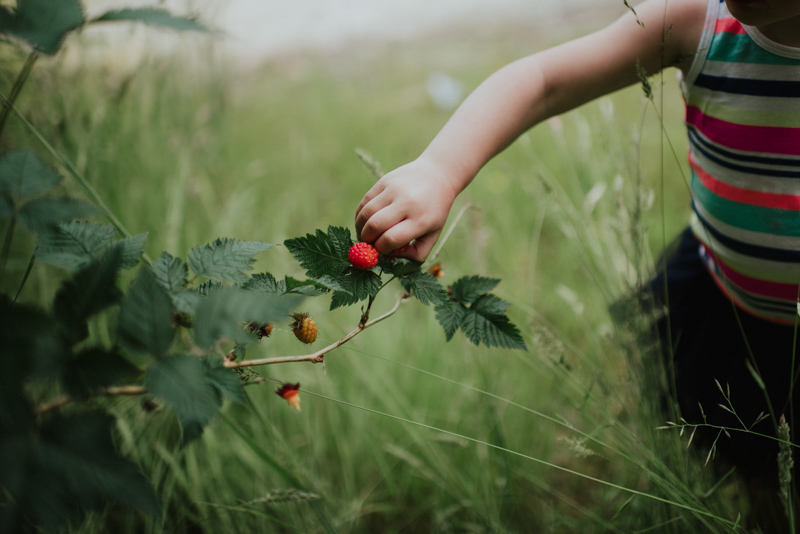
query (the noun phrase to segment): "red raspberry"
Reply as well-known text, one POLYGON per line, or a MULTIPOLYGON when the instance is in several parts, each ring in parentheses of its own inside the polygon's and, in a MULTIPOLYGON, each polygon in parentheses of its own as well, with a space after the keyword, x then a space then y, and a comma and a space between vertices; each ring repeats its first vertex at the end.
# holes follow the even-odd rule
POLYGON ((291 325, 293 332, 297 339, 304 343, 309 344, 313 343, 317 339, 318 329, 316 323, 311 319, 307 313, 296 313, 292 315, 293 321, 291 325))
POLYGON ((349 251, 348 257, 350 262, 356 269, 363 270, 368 270, 373 268, 378 262, 379 253, 373 246, 365 242, 361 242, 353 244, 349 251))

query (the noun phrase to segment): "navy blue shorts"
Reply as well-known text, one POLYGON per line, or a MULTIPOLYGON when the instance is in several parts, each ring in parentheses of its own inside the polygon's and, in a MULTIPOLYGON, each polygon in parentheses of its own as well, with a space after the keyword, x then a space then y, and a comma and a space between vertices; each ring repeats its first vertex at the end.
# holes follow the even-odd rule
MULTIPOLYGON (((698 254, 699 241, 687 229, 666 254, 666 270, 659 264, 660 271, 651 283, 654 299, 663 305, 666 295, 669 323, 665 315, 655 321, 665 362, 672 362, 675 376, 675 393, 683 418, 691 423, 703 423, 703 412, 708 423, 741 429, 742 425, 734 415, 718 405, 728 405, 714 380, 724 388, 729 388, 732 406, 739 418, 747 425, 751 425, 761 413, 771 414, 765 393, 746 364, 752 351, 754 369, 758 369, 771 403, 773 416, 757 425, 751 430, 774 436, 778 418, 784 413, 791 429, 792 358, 795 335, 795 327, 782 325, 758 318, 740 309, 736 310, 711 277, 698 254)), ((717 443, 719 455, 736 466, 740 472, 756 474, 765 470, 776 473, 777 444, 772 440, 740 432, 730 432, 731 437, 721 436, 717 443)), ((697 435, 710 443, 718 436, 717 430, 708 430, 697 435)), ((796 419, 800 423, 800 405, 794 400, 796 419)), ((794 372, 796 377, 800 362, 799 357, 794 372)))

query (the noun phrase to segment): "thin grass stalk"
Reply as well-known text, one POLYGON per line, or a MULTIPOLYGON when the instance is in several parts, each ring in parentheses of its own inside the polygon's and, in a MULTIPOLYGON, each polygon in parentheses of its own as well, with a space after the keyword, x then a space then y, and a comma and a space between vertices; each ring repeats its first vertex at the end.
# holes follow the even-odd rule
POLYGON ((39 56, 38 52, 33 51, 28 57, 25 63, 19 73, 12 87, 8 100, 9 105, 5 105, 0 115, 0 137, 4 129, 6 123, 11 111, 11 107, 15 102, 31 71, 39 56))

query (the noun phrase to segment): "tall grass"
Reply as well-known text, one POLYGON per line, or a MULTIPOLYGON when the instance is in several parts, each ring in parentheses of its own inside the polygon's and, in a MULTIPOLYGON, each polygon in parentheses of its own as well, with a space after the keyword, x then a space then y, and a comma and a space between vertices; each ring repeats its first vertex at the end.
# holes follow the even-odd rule
MULTIPOLYGON (((674 84, 667 84, 662 126, 637 88, 622 91, 534 129, 485 168, 456 206, 472 205, 441 253, 446 282, 472 272, 503 279, 498 294, 514 304, 512 317, 522 327, 530 352, 520 353, 473 346, 460 337, 447 344, 431 310, 410 302, 396 316, 331 354, 324 366, 278 366, 259 371, 268 380, 302 382, 303 412, 290 411, 268 383, 249 387, 247 405, 228 405, 200 441, 180 450, 177 424, 165 410, 132 399, 114 401, 121 448, 139 463, 162 497, 163 522, 113 507, 70 529, 74 532, 618 532, 730 532, 743 509, 735 489, 701 461, 677 431, 657 430, 666 420, 658 390, 662 377, 646 334, 646 317, 637 309, 614 322, 609 311, 647 278, 654 254, 685 225, 689 199, 675 161, 659 158, 662 128, 683 151, 680 102, 674 84), (662 172, 669 184, 661 196, 662 172)), ((419 42, 355 48, 329 55, 301 54, 268 62, 243 74, 215 61, 206 69, 171 58, 153 58, 128 71, 56 60, 44 65, 17 106, 70 159, 133 233, 150 232, 147 253, 184 255, 190 247, 222 236, 278 242, 331 224, 351 226, 354 208, 373 180, 353 152, 365 148, 388 169, 414 158, 448 117, 429 101, 424 82, 431 71, 446 70, 470 88, 502 64, 556 40, 542 29, 533 43, 529 27, 463 37, 459 32, 419 42)), ((336 340, 358 322, 359 310, 326 311, 326 301, 306 302, 320 326, 320 343, 336 340)), ((296 353, 299 349, 287 326, 281 327, 248 356, 296 353)), ((284 249, 264 252, 257 268, 280 274, 301 274, 284 249)), ((38 265, 23 298, 38 300, 55 290, 49 269, 38 265)), ((17 241, 17 273, 27 265, 24 240, 17 241)), ((34 143, 17 124, 13 144, 34 143)), ((390 295, 377 303, 377 312, 392 305, 390 295)))

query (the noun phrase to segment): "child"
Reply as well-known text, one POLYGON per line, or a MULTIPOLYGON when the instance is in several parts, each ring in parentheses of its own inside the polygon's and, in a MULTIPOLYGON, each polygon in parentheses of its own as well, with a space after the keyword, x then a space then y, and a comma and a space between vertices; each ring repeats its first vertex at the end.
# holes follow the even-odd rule
MULTIPOLYGON (((484 164, 528 129, 546 119, 638 81, 637 61, 649 74, 671 66, 681 71, 689 138, 693 218, 678 247, 652 285, 656 296, 668 305, 670 318, 659 323, 663 346, 674 362, 676 391, 685 419, 702 424, 701 404, 709 423, 742 428, 735 417, 717 405, 727 404, 715 382, 730 385, 733 407, 746 424, 754 423, 761 411, 771 416, 753 431, 772 434, 782 413, 793 427, 791 389, 800 364, 793 364, 795 323, 798 313, 798 282, 800 278, 800 0, 648 0, 608 27, 590 35, 519 60, 494 73, 468 97, 419 158, 385 175, 364 197, 356 211, 356 229, 361 238, 385 253, 411 243, 401 256, 420 261, 429 254, 442 229, 456 195, 466 187, 484 164)), ((772 503, 778 501, 776 441, 734 431, 730 439, 721 437, 718 447, 756 487, 766 486, 772 503)))

